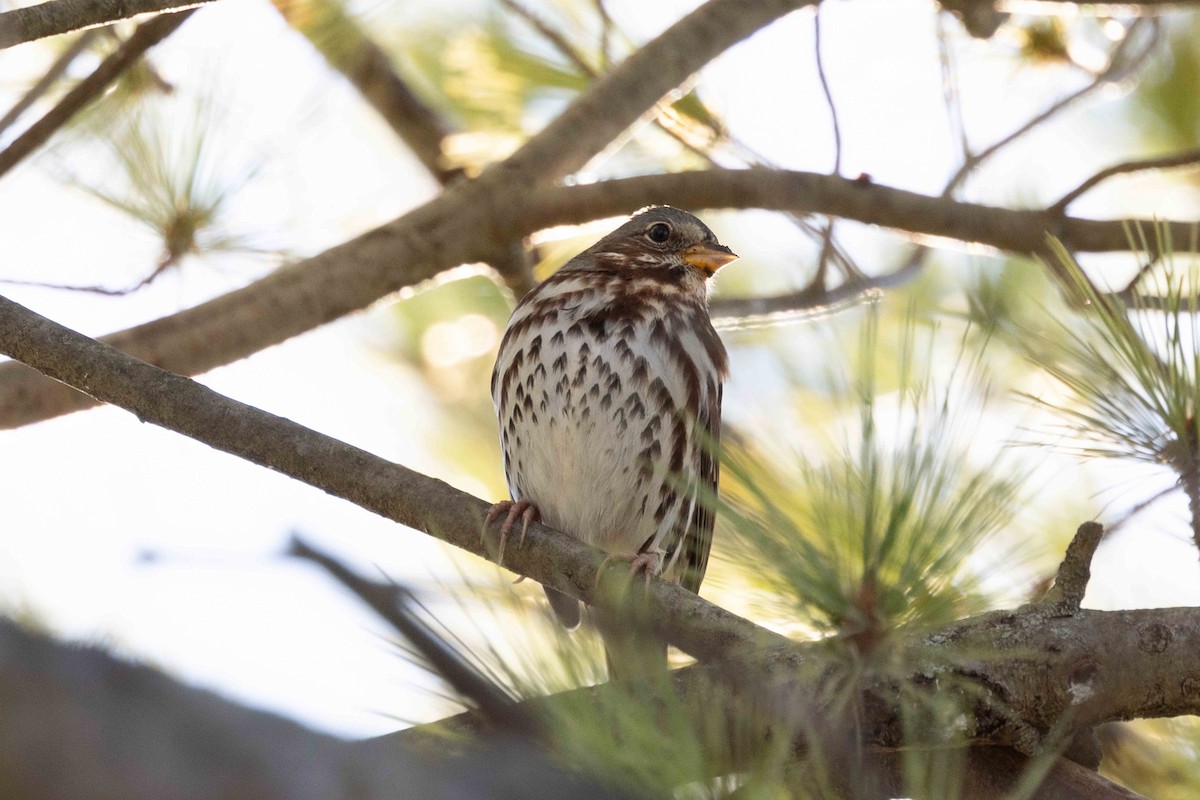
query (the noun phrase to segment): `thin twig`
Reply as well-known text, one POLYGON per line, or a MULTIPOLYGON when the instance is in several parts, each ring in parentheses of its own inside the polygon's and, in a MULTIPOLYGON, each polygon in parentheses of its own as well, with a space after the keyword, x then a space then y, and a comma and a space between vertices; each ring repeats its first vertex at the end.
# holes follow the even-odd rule
POLYGON ((599 70, 587 61, 583 55, 570 41, 567 36, 552 25, 540 15, 517 0, 499 0, 500 4, 522 19, 533 28, 557 50, 568 59, 587 76, 594 78, 599 74, 599 70))
POLYGON ((938 44, 939 63, 941 71, 943 100, 946 110, 947 122, 950 127, 952 137, 958 140, 961 154, 964 164, 972 159, 972 155, 965 127, 959 90, 957 66, 953 59, 953 54, 949 37, 949 30, 945 20, 946 11, 939 11, 935 16, 936 33, 938 44))
POLYGON ((103 93, 105 89, 149 50, 181 26, 196 10, 192 9, 173 14, 160 15, 140 25, 134 33, 120 48, 109 56, 88 76, 82 80, 52 109, 0 152, 0 176, 5 174, 44 143, 58 130, 86 106, 103 93))
POLYGON ((1139 18, 1132 23, 1121 42, 1114 48, 1107 66, 1086 85, 1055 102, 1041 112, 1028 119, 1024 124, 980 151, 966 158, 944 188, 944 196, 951 196, 968 175, 996 153, 1052 119, 1104 86, 1124 78, 1141 67, 1157 45, 1160 27, 1157 20, 1150 18, 1139 18), (1130 55, 1131 44, 1142 27, 1150 27, 1151 32, 1144 47, 1130 55))
POLYGON ((530 713, 515 704, 514 699, 485 677, 415 613, 411 607, 417 602, 409 590, 394 583, 382 583, 367 580, 330 555, 294 535, 287 550, 288 555, 315 563, 361 600, 408 641, 437 675, 446 680, 459 695, 472 701, 486 718, 507 733, 532 736, 539 732, 539 727, 530 713))
MULTIPOLYGON (((825 69, 822 47, 821 6, 814 8, 813 21, 814 43, 814 57, 817 75, 824 99, 828 109, 834 142, 833 174, 840 175, 842 158, 842 136, 838 112, 825 69)), ((823 292, 826 287, 827 267, 834 240, 835 218, 828 215, 823 231, 817 266, 810 288, 818 292, 823 292)))
POLYGON ((131 294, 147 286, 171 268, 177 265, 180 260, 175 256, 164 256, 155 266, 153 270, 132 284, 119 288, 112 288, 101 285, 88 285, 68 284, 19 279, 0 278, 0 283, 15 286, 21 286, 95 294, 110 297, 119 297, 131 294))
POLYGON ((614 22, 607 8, 606 0, 594 0, 594 4, 601 25, 599 47, 599 52, 601 60, 601 69, 606 70, 610 68, 613 62, 612 45, 612 37, 614 29, 614 22))
POLYGON ((843 143, 839 115, 825 68, 822 46, 821 6, 819 5, 814 9, 813 20, 814 44, 814 59, 819 83, 829 114, 834 142, 834 156, 832 173, 840 176, 843 150, 843 143))
POLYGON ((716 298, 710 304, 710 313, 718 330, 756 327, 766 322, 776 322, 793 319, 798 315, 805 317, 824 314, 830 311, 879 298, 883 292, 910 283, 919 273, 921 265, 910 262, 894 271, 881 275, 846 281, 831 289, 818 290, 814 287, 792 293, 771 297, 731 298, 716 298))
POLYGON ((76 57, 89 47, 100 32, 95 30, 88 30, 80 34, 59 56, 36 83, 20 98, 0 120, 0 136, 48 91, 66 72, 76 57))
POLYGON ((1100 170, 1064 195, 1049 208, 1050 213, 1062 213, 1078 198, 1109 178, 1119 175, 1152 170, 1177 168, 1200 165, 1200 148, 1194 148, 1165 156, 1125 161, 1100 170))
POLYGON ((1109 525, 1106 530, 1106 535, 1110 536, 1122 528, 1131 519, 1158 501, 1174 493, 1178 488, 1178 484, 1173 484, 1165 488, 1131 506, 1117 521, 1109 525))
POLYGON ((0 13, 0 49, 46 37, 107 24, 144 13, 157 12, 177 12, 197 7, 214 0, 49 0, 36 5, 0 13))

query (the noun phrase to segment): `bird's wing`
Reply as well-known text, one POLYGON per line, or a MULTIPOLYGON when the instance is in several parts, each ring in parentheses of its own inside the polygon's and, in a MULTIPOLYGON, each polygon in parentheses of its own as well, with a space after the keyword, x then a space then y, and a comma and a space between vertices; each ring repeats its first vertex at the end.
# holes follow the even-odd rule
POLYGON ((720 438, 722 387, 718 382, 715 392, 708 397, 708 402, 702 405, 696 418, 698 457, 697 486, 690 504, 692 513, 680 523, 685 528, 679 545, 682 549, 680 577, 681 585, 697 594, 705 574, 713 537, 715 514, 713 503, 717 492, 720 464, 717 450, 720 438))

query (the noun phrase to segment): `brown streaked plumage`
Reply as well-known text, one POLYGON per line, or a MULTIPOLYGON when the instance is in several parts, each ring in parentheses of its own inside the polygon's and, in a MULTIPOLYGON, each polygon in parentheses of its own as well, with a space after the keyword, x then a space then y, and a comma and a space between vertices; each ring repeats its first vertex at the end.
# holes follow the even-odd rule
MULTIPOLYGON (((699 500, 700 487, 716 492, 719 465, 711 449, 719 439, 722 383, 728 368, 725 350, 710 322, 707 309, 708 278, 735 257, 699 219, 678 209, 661 205, 643 211, 576 257, 525 297, 515 309, 502 340, 492 378, 492 395, 497 410, 505 469, 512 500, 494 505, 488 521, 507 513, 500 535, 505 538, 519 519, 523 526, 536 519, 631 562, 634 571, 657 574, 698 592, 707 564, 714 522, 710 504, 699 500)), ((637 648, 614 646, 616 640, 629 637, 618 619, 596 618, 609 651, 611 668, 621 671, 621 661, 637 648)), ((576 600, 547 588, 546 593, 561 622, 572 628, 581 620, 576 600)))

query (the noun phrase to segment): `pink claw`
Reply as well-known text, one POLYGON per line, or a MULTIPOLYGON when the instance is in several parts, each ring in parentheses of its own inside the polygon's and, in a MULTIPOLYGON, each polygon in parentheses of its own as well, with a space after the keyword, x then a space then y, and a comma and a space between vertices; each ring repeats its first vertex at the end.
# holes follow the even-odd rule
POLYGON ((633 554, 623 553, 613 553, 607 554, 598 571, 596 581, 598 586, 600 577, 610 562, 619 561, 628 561, 630 565, 629 579, 632 580, 640 574, 644 576, 645 586, 648 591, 651 579, 660 573, 663 553, 656 551, 647 551, 633 554))
MULTIPOLYGON (((505 546, 509 535, 518 518, 522 521, 519 545, 523 545, 526 537, 529 523, 540 520, 540 513, 534 505, 524 500, 515 501, 508 500, 498 502, 492 505, 485 518, 484 529, 505 513, 505 519, 500 528, 499 547, 497 561, 502 564, 505 546)), ((481 540, 484 532, 481 531, 481 540)))

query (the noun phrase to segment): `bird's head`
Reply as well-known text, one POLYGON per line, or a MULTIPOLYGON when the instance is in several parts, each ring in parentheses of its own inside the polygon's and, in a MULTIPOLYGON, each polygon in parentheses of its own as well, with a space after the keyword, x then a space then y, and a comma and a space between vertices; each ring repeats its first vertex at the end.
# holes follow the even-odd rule
POLYGON ((720 268, 738 257, 727 247, 719 243, 715 235, 706 225, 692 214, 670 206, 654 206, 641 211, 576 258, 572 266, 608 271, 660 270, 666 268, 684 273, 693 271, 705 279, 712 277, 720 268))

